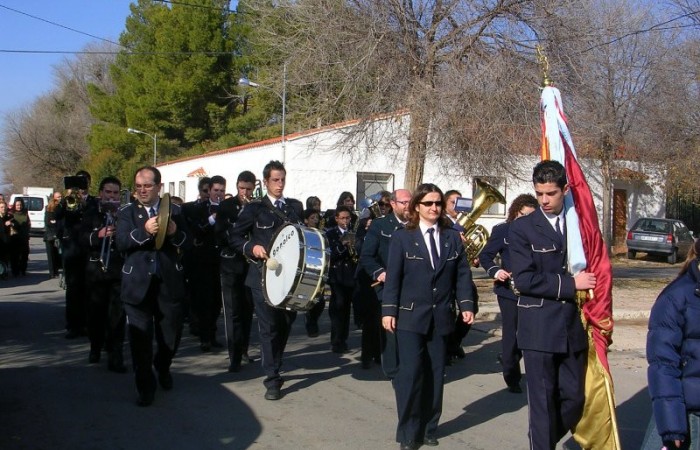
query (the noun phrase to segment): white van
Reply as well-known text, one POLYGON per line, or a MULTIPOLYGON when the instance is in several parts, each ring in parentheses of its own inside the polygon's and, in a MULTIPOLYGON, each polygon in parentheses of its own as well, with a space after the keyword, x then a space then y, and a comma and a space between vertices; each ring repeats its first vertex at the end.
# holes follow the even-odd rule
POLYGON ((35 234, 43 234, 45 230, 45 215, 48 204, 48 197, 43 195, 34 195, 12 194, 8 207, 13 207, 16 198, 22 198, 24 202, 25 208, 28 212, 31 223, 30 233, 35 234))

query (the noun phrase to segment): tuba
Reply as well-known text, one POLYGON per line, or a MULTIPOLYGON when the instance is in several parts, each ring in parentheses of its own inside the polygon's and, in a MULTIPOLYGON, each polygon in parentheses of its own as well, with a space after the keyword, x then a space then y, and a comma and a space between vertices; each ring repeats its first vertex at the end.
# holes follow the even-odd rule
POLYGON ((479 189, 479 193, 478 197, 474 199, 472 211, 467 214, 461 212, 457 217, 456 222, 465 229, 461 233, 464 238, 464 245, 468 260, 470 263, 480 254, 487 242, 489 237, 489 233, 484 226, 476 223, 476 221, 489 207, 495 203, 506 204, 506 199, 497 189, 487 182, 477 178, 475 182, 479 189))

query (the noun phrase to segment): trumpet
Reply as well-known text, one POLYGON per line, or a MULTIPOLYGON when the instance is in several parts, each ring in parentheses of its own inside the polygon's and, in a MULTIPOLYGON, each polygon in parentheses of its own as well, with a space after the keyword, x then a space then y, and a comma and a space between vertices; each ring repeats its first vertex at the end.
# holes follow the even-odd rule
POLYGON ((106 234, 103 238, 99 260, 103 272, 107 272, 109 266, 114 229, 110 230, 110 227, 114 227, 116 220, 114 217, 114 212, 117 209, 110 210, 113 203, 117 205, 116 202, 108 202, 100 204, 101 208, 107 203, 110 205, 105 207, 106 211, 106 216, 104 226, 106 230, 106 234))
POLYGON ((64 198, 66 206, 66 209, 70 211, 74 211, 78 210, 81 206, 82 202, 82 198, 79 191, 75 190, 67 194, 64 198))

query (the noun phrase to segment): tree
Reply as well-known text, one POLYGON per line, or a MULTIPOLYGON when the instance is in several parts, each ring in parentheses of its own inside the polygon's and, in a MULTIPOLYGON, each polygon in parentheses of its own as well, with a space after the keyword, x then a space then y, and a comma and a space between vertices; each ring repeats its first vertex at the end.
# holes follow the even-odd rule
POLYGON ((127 161, 144 163, 150 161, 152 153, 151 144, 140 136, 125 136, 127 127, 132 127, 158 135, 158 151, 160 159, 179 155, 181 152, 217 139, 229 132, 229 122, 236 114, 237 102, 232 102, 228 93, 237 75, 234 40, 231 35, 234 26, 228 10, 229 0, 192 0, 186 3, 175 2, 170 6, 151 0, 140 0, 131 6, 131 15, 127 18, 125 31, 120 38, 120 43, 125 49, 119 53, 111 71, 115 86, 114 91, 105 91, 97 86, 92 88, 93 114, 101 121, 92 128, 91 144, 95 153, 107 148, 121 155, 127 161))
POLYGON ((597 158, 601 163, 603 191, 603 236, 609 246, 612 242, 612 191, 616 160, 622 158, 648 162, 661 161, 657 137, 648 133, 657 119, 650 113, 661 105, 668 105, 671 100, 664 87, 669 81, 668 65, 673 55, 675 35, 668 32, 643 32, 659 21, 659 16, 649 5, 631 0, 619 0, 601 3, 596 1, 579 0, 574 2, 542 2, 541 20, 536 28, 549 56, 555 82, 562 87, 569 117, 575 123, 573 127, 580 155, 597 158))
MULTIPOLYGON (((251 24, 251 49, 263 56, 256 67, 260 78, 280 87, 280 69, 285 61, 289 67, 290 121, 302 127, 351 119, 364 119, 368 122, 378 115, 408 111, 410 115, 405 186, 411 189, 421 182, 427 155, 438 156, 446 166, 459 162, 462 174, 489 167, 509 169, 514 147, 522 149, 524 135, 528 146, 533 143, 536 115, 527 123, 525 111, 534 111, 536 102, 526 106, 519 99, 524 86, 536 87, 534 74, 523 75, 524 62, 518 55, 518 41, 530 32, 523 19, 532 2, 524 0, 433 1, 359 0, 332 2, 321 0, 277 1, 241 0, 238 9, 251 24), (516 83, 501 85, 498 80, 511 80, 517 75, 524 76, 516 83), (472 122, 466 123, 463 113, 468 110, 472 122), (508 72, 508 63, 516 70, 508 72)), ((356 128, 356 137, 365 134, 369 126, 356 128)))
POLYGON ((61 180, 63 176, 75 173, 77 169, 83 166, 89 154, 89 147, 86 137, 93 122, 89 110, 88 85, 98 85, 107 91, 112 87, 106 70, 113 59, 109 53, 114 48, 108 44, 91 44, 85 47, 84 52, 76 57, 64 60, 54 68, 55 88, 47 94, 40 97, 29 106, 8 115, 4 120, 5 175, 16 187, 33 185, 40 181, 55 187, 62 187, 61 180))

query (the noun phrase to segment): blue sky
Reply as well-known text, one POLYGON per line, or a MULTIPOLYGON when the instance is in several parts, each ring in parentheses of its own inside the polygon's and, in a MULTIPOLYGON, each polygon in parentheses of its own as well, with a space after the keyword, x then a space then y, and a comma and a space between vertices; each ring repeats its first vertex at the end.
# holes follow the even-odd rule
POLYGON ((0 74, 0 115, 4 116, 8 112, 29 104, 40 95, 50 90, 53 85, 53 66, 74 55, 69 54, 11 53, 6 51, 81 51, 86 44, 99 40, 88 35, 116 41, 124 28, 125 19, 129 14, 130 0, 0 0, 0 74), (17 12, 16 10, 77 31, 73 31, 17 12))

